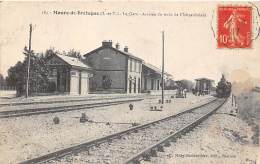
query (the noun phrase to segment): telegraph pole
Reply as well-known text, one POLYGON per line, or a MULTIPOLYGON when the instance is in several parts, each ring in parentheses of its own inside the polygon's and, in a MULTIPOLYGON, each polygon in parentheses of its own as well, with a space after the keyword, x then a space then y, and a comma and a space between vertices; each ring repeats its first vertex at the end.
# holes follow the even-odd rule
POLYGON ((27 71, 26 87, 26 99, 28 97, 29 89, 29 83, 30 69, 30 63, 31 49, 31 42, 32 28, 32 24, 30 24, 29 27, 29 48, 28 52, 29 50, 28 54, 28 58, 27 71))
POLYGON ((162 86, 161 84, 162 90, 162 104, 164 104, 164 31, 162 31, 162 71, 161 80, 162 86))

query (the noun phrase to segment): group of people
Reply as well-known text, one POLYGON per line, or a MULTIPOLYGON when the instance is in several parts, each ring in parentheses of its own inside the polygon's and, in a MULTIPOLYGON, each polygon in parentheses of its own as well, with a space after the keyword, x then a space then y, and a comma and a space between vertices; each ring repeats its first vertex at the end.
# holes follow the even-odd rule
POLYGON ((196 89, 192 89, 192 93, 197 96, 203 96, 207 94, 203 91, 201 90, 199 90, 195 88, 196 89))
POLYGON ((186 98, 187 96, 187 89, 185 88, 180 87, 177 89, 176 98, 186 98))

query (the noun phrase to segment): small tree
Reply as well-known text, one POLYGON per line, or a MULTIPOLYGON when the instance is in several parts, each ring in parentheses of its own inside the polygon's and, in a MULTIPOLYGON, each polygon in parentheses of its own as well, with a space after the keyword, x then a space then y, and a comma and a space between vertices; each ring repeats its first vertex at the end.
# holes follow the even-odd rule
POLYGON ((32 54, 31 57, 31 63, 30 74, 29 87, 29 91, 30 93, 45 92, 48 86, 48 77, 49 69, 46 63, 44 54, 32 54))
POLYGON ((6 81, 3 75, 1 73, 0 76, 0 86, 5 86, 6 85, 6 81))
POLYGON ((57 49, 56 51, 55 48, 51 47, 48 49, 47 49, 43 55, 46 61, 49 57, 50 57, 58 53, 57 49))
POLYGON ((21 61, 17 62, 15 66, 9 68, 8 71, 8 76, 6 77, 7 85, 10 86, 15 86, 17 91, 17 96, 21 96, 24 93, 25 89, 26 66, 25 66, 24 62, 19 62, 21 61))
MULTIPOLYGON (((49 69, 46 64, 47 58, 49 56, 54 52, 51 48, 50 50, 47 50, 45 54, 41 53, 37 54, 31 53, 30 58, 30 65, 29 90, 29 94, 34 93, 40 92, 44 92, 47 88, 48 84, 48 75, 49 69)), ((22 61, 17 62, 15 66, 10 67, 8 70, 8 75, 6 79, 7 83, 7 85, 11 86, 15 86, 17 91, 17 96, 21 96, 25 93, 26 85, 27 74, 28 60, 28 54, 25 54, 25 59, 21 62, 22 61)))
POLYGON ((192 91, 192 89, 194 85, 194 83, 193 82, 189 80, 184 79, 176 82, 178 86, 179 87, 180 87, 187 90, 188 91, 192 91))
POLYGON ((83 60, 82 56, 81 56, 80 52, 73 49, 72 49, 67 52, 64 51, 62 54, 70 57, 78 58, 79 60, 83 60))

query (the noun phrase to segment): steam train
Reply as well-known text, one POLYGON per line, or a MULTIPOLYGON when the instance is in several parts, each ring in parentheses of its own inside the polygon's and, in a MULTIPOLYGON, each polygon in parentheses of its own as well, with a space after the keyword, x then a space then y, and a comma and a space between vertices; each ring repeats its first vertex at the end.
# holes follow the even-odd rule
POLYGON ((223 74, 222 77, 220 81, 219 80, 218 84, 216 88, 216 91, 217 97, 221 98, 225 98, 230 96, 231 91, 231 87, 232 87, 231 83, 227 81, 226 80, 223 74))

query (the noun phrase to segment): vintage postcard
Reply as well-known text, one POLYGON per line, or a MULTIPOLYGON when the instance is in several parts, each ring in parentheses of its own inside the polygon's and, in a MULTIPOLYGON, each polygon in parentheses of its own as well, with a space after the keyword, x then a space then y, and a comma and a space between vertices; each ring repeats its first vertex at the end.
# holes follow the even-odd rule
POLYGON ((0 1, 0 164, 20 163, 25 164, 45 163, 78 164, 87 163, 100 164, 224 164, 260 164, 259 130, 260 122, 260 1, 247 2, 229 1, 201 2, 188 1, 182 2, 159 1, 155 2, 141 1, 104 1, 40 1, 28 2, 0 1))

